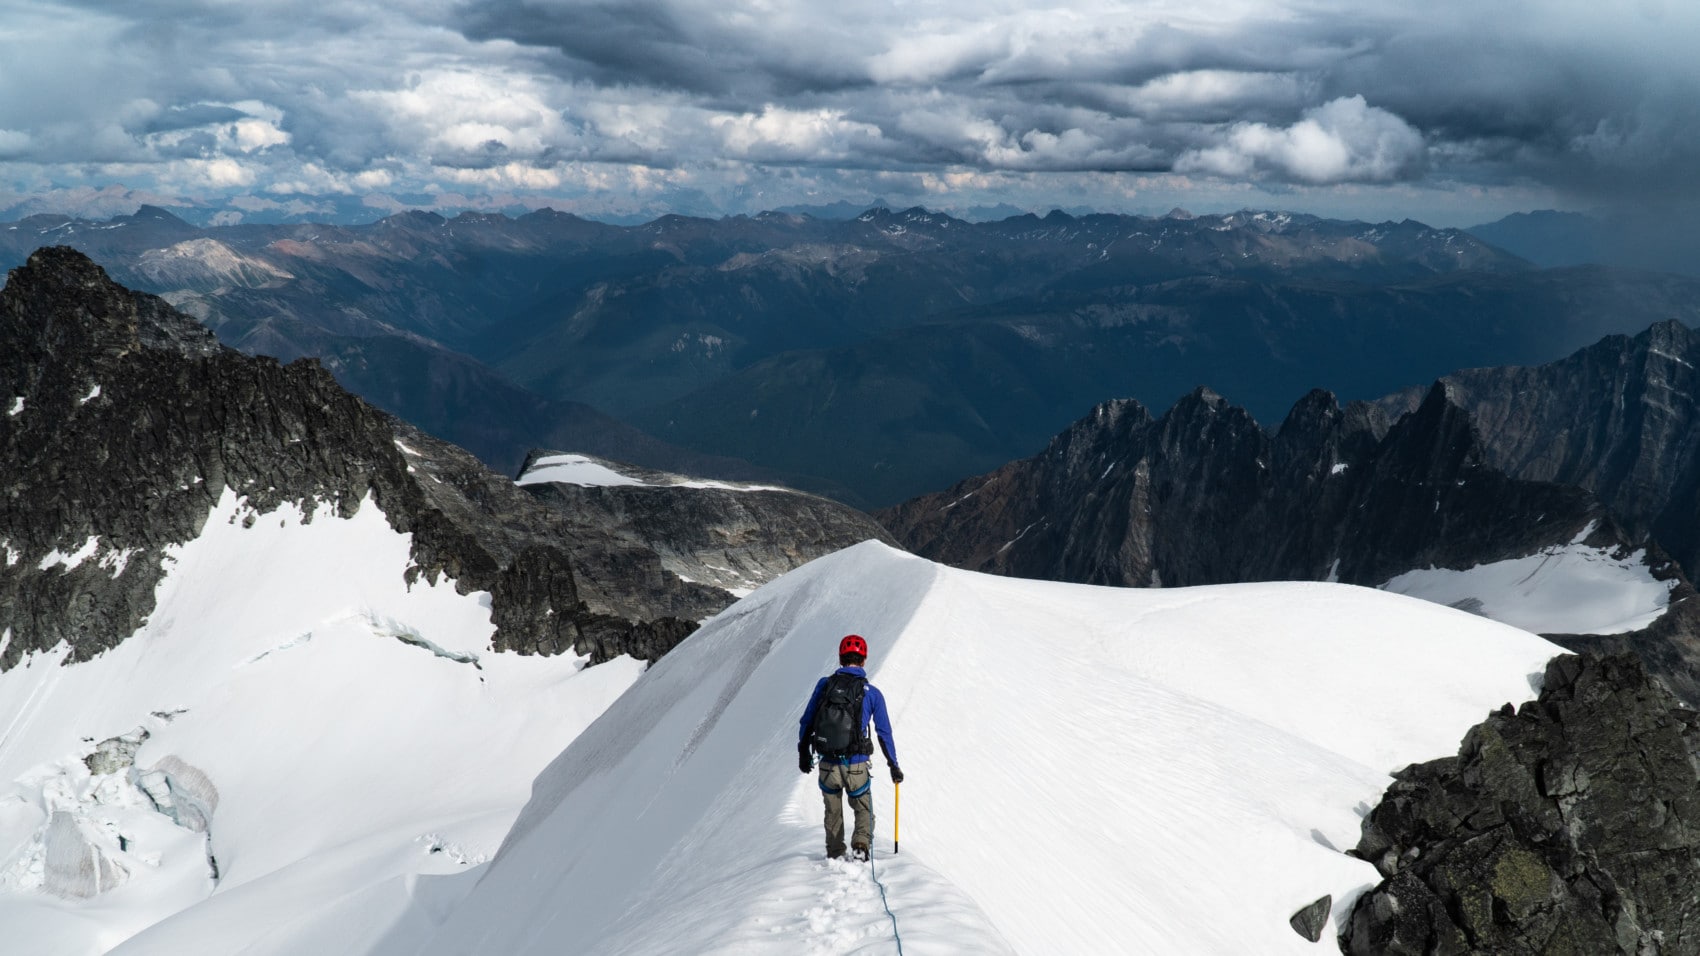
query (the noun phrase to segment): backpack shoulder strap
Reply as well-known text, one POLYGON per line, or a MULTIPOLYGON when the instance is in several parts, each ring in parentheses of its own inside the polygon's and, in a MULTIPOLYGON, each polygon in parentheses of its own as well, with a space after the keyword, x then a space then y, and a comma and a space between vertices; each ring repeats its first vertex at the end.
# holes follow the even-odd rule
POLYGON ((873 751, 872 741, 867 724, 862 718, 866 705, 866 696, 870 683, 865 676, 844 675, 854 679, 856 683, 852 705, 855 722, 855 739, 851 745, 856 753, 871 755, 873 751))

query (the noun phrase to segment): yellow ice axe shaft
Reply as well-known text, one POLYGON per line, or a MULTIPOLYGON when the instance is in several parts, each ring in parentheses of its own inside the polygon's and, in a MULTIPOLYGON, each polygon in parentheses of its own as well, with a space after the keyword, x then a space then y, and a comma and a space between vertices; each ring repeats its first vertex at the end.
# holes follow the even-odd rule
POLYGON ((894 817, 894 856, 899 852, 900 823, 901 817, 900 811, 901 807, 901 784, 894 784, 894 798, 895 802, 894 817))

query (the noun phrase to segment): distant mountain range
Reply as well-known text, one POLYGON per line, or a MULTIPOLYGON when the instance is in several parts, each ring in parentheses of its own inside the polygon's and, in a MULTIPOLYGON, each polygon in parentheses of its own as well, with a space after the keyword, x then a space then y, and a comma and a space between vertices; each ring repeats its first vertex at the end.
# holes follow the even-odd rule
POLYGON ((1700 276, 1700 224, 1690 214, 1668 211, 1600 215, 1546 210, 1510 215, 1491 223, 1470 227, 1468 233, 1546 268, 1593 264, 1700 276))
POLYGON ((976 224, 920 209, 874 209, 843 221, 774 212, 712 221, 673 216, 626 228, 545 210, 521 216, 403 213, 366 226, 262 225, 199 228, 147 206, 134 215, 98 222, 40 215, 0 227, 0 266, 18 261, 43 242, 80 247, 125 283, 160 294, 242 350, 289 358, 319 355, 341 382, 383 407, 511 472, 533 446, 569 448, 656 468, 787 483, 863 505, 887 505, 1026 455, 1106 396, 1131 396, 1158 408, 1204 383, 1224 391, 1263 421, 1276 421, 1297 396, 1318 385, 1348 398, 1373 398, 1462 366, 1546 362, 1613 332, 1636 332, 1661 319, 1700 323, 1700 280, 1592 267, 1543 271, 1466 233, 1411 222, 1371 224, 1274 213, 1165 217, 1025 215, 976 224))

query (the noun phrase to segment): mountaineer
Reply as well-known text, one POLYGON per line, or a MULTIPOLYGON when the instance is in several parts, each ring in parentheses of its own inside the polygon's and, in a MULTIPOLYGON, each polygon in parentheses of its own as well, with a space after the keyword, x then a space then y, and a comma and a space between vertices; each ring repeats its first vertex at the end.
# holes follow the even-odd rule
POLYGON ((799 768, 804 774, 814 769, 813 753, 820 754, 819 783, 825 805, 824 821, 827 858, 843 858, 845 849, 842 797, 847 794, 854 813, 854 829, 851 844, 853 859, 868 860, 874 823, 870 765, 873 748, 867 729, 871 719, 895 786, 905 779, 897 761, 886 704, 882 693, 868 681, 863 668, 869 650, 865 639, 852 633, 841 640, 839 647, 840 669, 818 681, 799 722, 799 768))

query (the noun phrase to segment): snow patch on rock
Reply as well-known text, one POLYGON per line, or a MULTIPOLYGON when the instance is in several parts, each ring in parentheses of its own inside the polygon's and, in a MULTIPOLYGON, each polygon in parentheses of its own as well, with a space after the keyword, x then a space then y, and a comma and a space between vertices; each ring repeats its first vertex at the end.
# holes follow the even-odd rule
POLYGON ((99 547, 100 535, 89 536, 78 549, 68 554, 56 548, 38 563, 38 570, 46 571, 61 565, 68 571, 75 569, 95 554, 99 547))
POLYGON ((707 479, 699 479, 646 471, 642 477, 620 471, 616 463, 580 454, 564 454, 539 457, 515 482, 520 485, 559 483, 591 487, 618 486, 702 488, 736 491, 793 491, 780 486, 738 483, 707 479))

